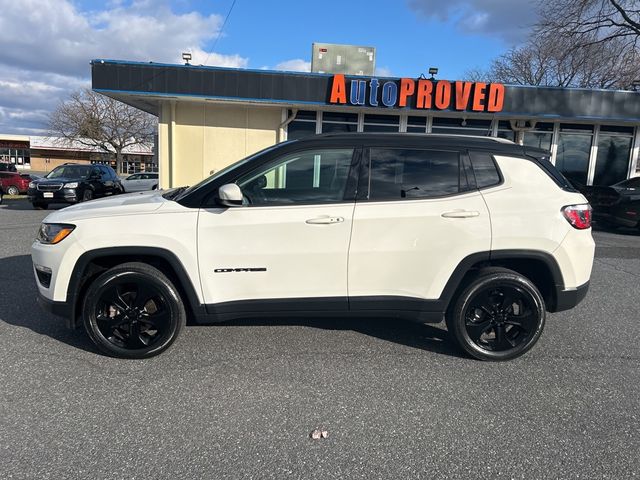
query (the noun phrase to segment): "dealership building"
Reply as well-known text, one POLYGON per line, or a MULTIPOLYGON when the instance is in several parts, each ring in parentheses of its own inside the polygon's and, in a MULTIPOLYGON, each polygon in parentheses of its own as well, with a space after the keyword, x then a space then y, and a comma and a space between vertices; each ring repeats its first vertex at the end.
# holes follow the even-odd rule
MULTIPOLYGON (((96 146, 91 146, 89 141, 81 142, 53 136, 33 136, 6 134, 0 134, 0 163, 7 163, 15 165, 17 170, 44 173, 48 172, 60 165, 67 163, 94 164, 102 164, 111 165, 115 170, 116 166, 115 154, 104 151, 96 146)), ((154 153, 152 144, 137 144, 125 148, 123 152, 123 159, 120 174, 135 173, 141 171, 157 171, 157 163, 154 153)))
POLYGON ((92 65, 92 89, 158 116, 158 157, 161 186, 168 187, 194 184, 210 174, 257 151, 283 141, 328 132, 396 132, 462 134, 499 137, 549 150, 552 162, 573 181, 586 185, 599 184, 609 185, 640 173, 638 162, 640 140, 640 92, 503 85, 428 78, 388 78, 315 73, 305 73, 105 60, 93 60, 92 65))

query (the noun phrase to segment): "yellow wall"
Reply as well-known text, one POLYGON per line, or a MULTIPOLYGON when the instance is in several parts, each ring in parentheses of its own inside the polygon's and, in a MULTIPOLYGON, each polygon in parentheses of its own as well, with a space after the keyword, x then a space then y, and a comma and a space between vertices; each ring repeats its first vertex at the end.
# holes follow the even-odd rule
POLYGON ((202 102, 175 101, 173 108, 171 102, 164 102, 159 120, 159 137, 158 141, 160 172, 160 182, 163 188, 193 184, 228 165, 277 142, 278 128, 282 120, 282 108, 273 107, 220 105, 202 102), (175 123, 172 128, 172 118, 175 123))

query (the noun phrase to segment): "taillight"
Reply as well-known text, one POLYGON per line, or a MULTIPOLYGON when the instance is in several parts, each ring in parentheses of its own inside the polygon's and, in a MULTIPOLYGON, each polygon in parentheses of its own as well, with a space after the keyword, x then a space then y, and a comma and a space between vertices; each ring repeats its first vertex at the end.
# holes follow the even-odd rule
POLYGON ((563 215, 572 226, 577 229, 587 229, 591 227, 592 209, 589 204, 581 204, 579 205, 571 205, 563 207, 562 210, 563 215))

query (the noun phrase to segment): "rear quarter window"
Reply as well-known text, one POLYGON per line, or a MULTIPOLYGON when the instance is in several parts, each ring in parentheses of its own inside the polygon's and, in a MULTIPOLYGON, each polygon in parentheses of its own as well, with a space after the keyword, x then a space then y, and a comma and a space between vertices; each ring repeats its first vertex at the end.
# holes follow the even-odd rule
POLYGON ((501 183, 501 177, 496 164, 492 156, 486 152, 469 152, 470 159, 472 164, 473 171, 478 189, 485 188, 497 185, 501 183))

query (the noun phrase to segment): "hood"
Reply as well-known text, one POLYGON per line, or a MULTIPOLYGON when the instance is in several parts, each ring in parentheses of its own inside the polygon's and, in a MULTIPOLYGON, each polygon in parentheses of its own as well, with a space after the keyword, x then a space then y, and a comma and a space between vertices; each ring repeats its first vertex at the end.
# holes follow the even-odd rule
POLYGON ((42 177, 44 178, 39 178, 35 180, 31 180, 35 183, 42 184, 53 183, 57 184, 58 183, 81 182, 87 179, 84 177, 59 177, 51 179, 42 177))
POLYGON ((44 221, 50 223, 72 223, 75 221, 93 218, 126 215, 146 214, 156 211, 165 204, 169 203, 184 208, 175 202, 163 198, 161 195, 167 191, 153 191, 118 195, 94 200, 64 208, 49 215, 44 221))

